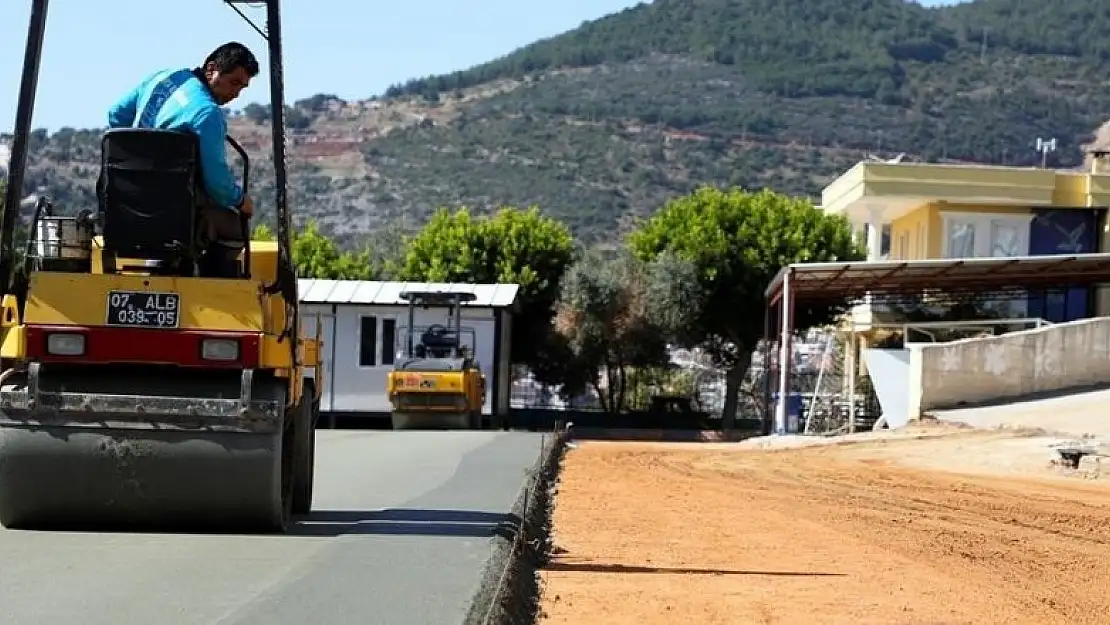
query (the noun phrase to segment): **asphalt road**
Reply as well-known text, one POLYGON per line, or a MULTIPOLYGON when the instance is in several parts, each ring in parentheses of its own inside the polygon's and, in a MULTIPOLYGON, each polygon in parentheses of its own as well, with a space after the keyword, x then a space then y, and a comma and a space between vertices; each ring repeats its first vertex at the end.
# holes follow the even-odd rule
POLYGON ((322 430, 317 433, 316 512, 289 536, 58 533, 0 530, 0 623, 27 625, 78 623, 85 625, 321 625, 361 623, 380 625, 450 625, 461 623, 490 552, 493 528, 505 518, 542 446, 541 434, 510 432, 391 432, 322 430))

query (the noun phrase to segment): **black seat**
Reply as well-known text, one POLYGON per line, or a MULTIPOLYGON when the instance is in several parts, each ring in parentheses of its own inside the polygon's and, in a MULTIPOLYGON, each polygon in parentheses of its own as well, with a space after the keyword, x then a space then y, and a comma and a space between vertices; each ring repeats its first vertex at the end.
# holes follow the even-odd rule
POLYGON ((205 197, 200 174, 199 143, 195 134, 179 131, 125 128, 108 130, 102 138, 101 178, 98 182, 99 218, 104 244, 106 270, 115 269, 116 257, 144 260, 143 267, 157 273, 193 275, 200 250, 198 244, 198 209, 205 197))
POLYGON ((434 325, 422 334, 421 343, 427 352, 432 354, 435 357, 447 357, 458 345, 458 337, 455 331, 449 330, 442 326, 434 325))

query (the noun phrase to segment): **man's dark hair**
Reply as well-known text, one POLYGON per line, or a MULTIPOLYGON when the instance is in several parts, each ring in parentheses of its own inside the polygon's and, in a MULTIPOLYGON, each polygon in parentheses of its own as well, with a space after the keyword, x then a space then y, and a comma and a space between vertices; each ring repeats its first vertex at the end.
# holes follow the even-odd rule
POLYGON ((231 72, 240 67, 244 69, 251 78, 255 77, 260 72, 258 61, 250 50, 243 44, 236 42, 229 42, 218 47, 205 59, 204 66, 214 62, 220 74, 231 72))

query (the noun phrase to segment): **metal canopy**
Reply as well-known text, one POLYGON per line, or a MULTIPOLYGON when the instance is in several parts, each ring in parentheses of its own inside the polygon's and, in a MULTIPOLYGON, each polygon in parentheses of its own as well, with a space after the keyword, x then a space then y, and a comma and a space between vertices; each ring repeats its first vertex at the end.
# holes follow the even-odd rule
POLYGON ((850 300, 870 296, 914 295, 934 291, 947 294, 1009 290, 1054 289, 1110 282, 1110 253, 1086 254, 980 258, 804 263, 791 264, 778 272, 765 291, 766 310, 765 338, 770 339, 771 309, 778 305, 780 317, 778 349, 779 361, 774 420, 775 433, 786 433, 787 407, 795 307, 802 302, 850 300))
POLYGON ((407 300, 402 297, 403 293, 419 293, 438 292, 447 295, 462 294, 461 304, 468 308, 513 308, 518 302, 519 285, 507 283, 477 284, 340 280, 303 278, 298 281, 301 302, 307 304, 342 304, 388 306, 407 306, 407 300))
POLYGON ((876 296, 914 294, 930 290, 948 293, 1014 289, 1060 288, 1110 281, 1110 252, 1089 254, 894 261, 869 261, 792 264, 780 270, 765 291, 767 306, 773 306, 782 298, 784 285, 788 285, 789 299, 795 302, 860 298, 869 294, 876 296))

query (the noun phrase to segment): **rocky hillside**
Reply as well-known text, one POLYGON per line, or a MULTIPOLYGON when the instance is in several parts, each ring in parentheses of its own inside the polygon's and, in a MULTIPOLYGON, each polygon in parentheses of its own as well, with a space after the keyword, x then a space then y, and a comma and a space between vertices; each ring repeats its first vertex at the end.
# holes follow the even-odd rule
MULTIPOLYGON (((345 243, 359 242, 367 233, 416 228, 435 206, 537 205, 569 223, 584 240, 603 243, 668 198, 703 183, 740 185, 816 195, 829 180, 866 156, 905 153, 907 160, 960 160, 1014 164, 1040 162, 1032 146, 1037 137, 1057 137, 1059 147, 1049 161, 1060 168, 1082 165, 1082 147, 1110 114, 1110 15, 1106 0, 980 0, 942 10, 897 0, 655 0, 590 23, 469 70, 414 80, 365 101, 347 103, 323 94, 294 103, 289 112, 293 199, 298 218, 313 217, 345 243)), ((96 172, 98 131, 64 129, 51 136, 36 134, 28 193, 42 186, 68 205, 89 205, 96 172)), ((273 169, 263 160, 269 145, 268 108, 256 104, 230 114, 232 131, 259 159, 254 189, 265 214, 273 169)))

